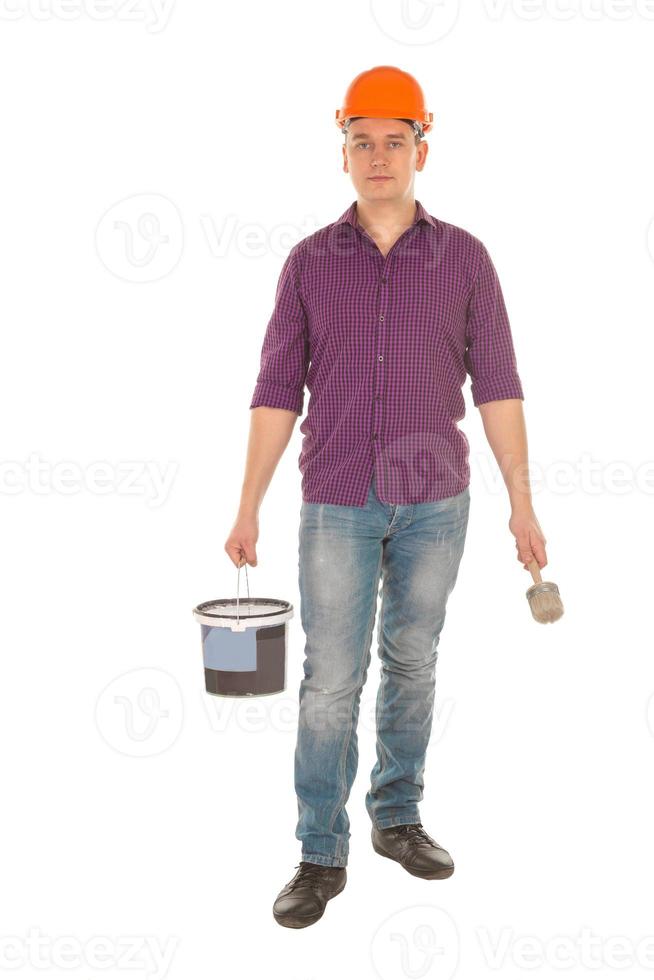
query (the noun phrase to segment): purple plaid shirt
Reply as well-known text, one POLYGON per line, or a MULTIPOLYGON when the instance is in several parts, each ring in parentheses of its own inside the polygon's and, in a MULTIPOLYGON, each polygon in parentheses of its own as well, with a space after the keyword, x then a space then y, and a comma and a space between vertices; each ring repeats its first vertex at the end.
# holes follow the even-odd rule
POLYGON ((304 435, 298 463, 302 474, 303 501, 364 507, 373 475, 379 500, 401 505, 439 500, 459 493, 470 483, 469 442, 456 423, 466 415, 462 386, 469 372, 474 406, 497 399, 524 398, 507 314, 498 277, 484 244, 466 230, 430 216, 417 200, 415 220, 384 256, 370 235, 358 224, 356 200, 340 218, 292 246, 279 276, 274 308, 263 342, 259 372, 249 408, 266 405, 302 414, 305 382, 310 393, 307 414, 299 429, 304 435))

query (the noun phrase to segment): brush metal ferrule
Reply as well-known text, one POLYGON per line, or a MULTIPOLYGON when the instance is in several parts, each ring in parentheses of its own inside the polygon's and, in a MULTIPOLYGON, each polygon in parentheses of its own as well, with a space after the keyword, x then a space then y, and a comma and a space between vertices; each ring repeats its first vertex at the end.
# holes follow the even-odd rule
POLYGON ((554 582, 543 581, 539 583, 534 583, 526 592, 526 596, 529 600, 534 596, 543 592, 552 592, 560 595, 558 587, 554 582))

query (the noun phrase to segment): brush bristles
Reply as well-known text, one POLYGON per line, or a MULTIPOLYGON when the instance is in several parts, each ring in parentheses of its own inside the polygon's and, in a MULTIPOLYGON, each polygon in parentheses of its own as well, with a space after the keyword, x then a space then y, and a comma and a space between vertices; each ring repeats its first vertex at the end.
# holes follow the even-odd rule
POLYGON ((552 623, 560 619, 564 612, 563 604, 559 594, 549 591, 543 591, 532 596, 529 600, 531 611, 535 620, 540 623, 552 623))

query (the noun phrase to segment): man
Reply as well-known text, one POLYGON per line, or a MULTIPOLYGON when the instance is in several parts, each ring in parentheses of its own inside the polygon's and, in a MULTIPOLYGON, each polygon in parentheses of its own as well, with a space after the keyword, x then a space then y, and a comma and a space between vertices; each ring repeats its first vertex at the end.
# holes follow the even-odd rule
POLYGON ((527 474, 527 446, 519 379, 509 323, 497 275, 484 244, 465 230, 432 217, 414 197, 415 173, 424 169, 429 147, 422 137, 433 125, 419 85, 410 75, 390 65, 362 72, 351 84, 336 120, 344 133, 343 168, 354 184, 358 197, 339 219, 292 247, 282 269, 252 401, 251 431, 239 514, 224 548, 235 563, 256 564, 259 507, 303 404, 305 382, 311 393, 299 463, 303 475, 299 546, 301 617, 306 640, 295 763, 301 863, 272 906, 277 923, 299 929, 320 919, 328 901, 345 887, 350 833, 346 805, 358 766, 357 727, 361 689, 366 681, 378 593, 382 598, 378 638, 381 675, 376 706, 377 756, 365 802, 371 819, 373 848, 414 875, 429 879, 447 878, 455 869, 451 856, 423 828, 417 806, 423 795, 426 752, 431 730, 438 641, 463 552, 469 514, 468 442, 456 424, 465 411, 461 386, 470 373, 473 399, 508 488, 518 561, 546 565, 545 541, 533 510, 527 474))

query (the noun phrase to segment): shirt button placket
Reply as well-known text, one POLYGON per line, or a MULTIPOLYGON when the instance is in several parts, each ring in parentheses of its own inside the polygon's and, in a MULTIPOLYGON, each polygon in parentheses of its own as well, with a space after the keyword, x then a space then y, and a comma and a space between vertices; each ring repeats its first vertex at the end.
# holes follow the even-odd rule
MULTIPOLYGON (((383 378, 380 365, 384 362, 383 348, 384 344, 384 337, 380 326, 376 334, 377 344, 377 368, 374 375, 372 439, 375 445, 379 446, 382 402, 383 378)), ((383 325, 385 321, 385 315, 384 311, 386 307, 387 295, 386 287, 388 282, 388 275, 383 270, 380 279, 378 325, 383 325)))

